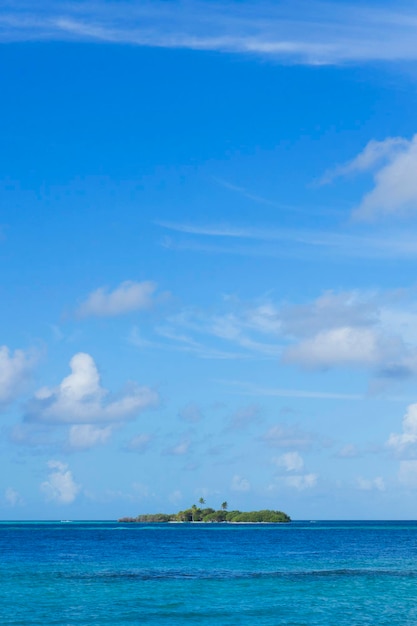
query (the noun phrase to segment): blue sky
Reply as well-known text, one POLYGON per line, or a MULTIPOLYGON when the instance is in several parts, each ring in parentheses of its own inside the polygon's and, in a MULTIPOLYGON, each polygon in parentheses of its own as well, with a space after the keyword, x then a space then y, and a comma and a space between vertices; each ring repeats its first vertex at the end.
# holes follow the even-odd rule
POLYGON ((0 173, 0 300, 1 518, 6 519, 105 519, 188 507, 202 497, 215 509, 226 499, 232 509, 275 508, 287 511, 294 519, 415 518, 417 479, 417 241, 417 3, 217 2, 79 2, 0 3, 0 173))

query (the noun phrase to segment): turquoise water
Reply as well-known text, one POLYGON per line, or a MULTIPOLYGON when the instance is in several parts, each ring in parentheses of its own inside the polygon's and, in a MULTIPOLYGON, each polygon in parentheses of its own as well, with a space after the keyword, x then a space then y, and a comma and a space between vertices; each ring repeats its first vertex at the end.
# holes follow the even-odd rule
POLYGON ((271 626, 284 625, 417 625, 417 522, 293 522, 287 525, 168 524, 160 525, 120 524, 114 522, 40 523, 4 523, 0 524, 0 623, 10 625, 54 624, 67 625, 196 624, 203 626, 254 625, 271 626))

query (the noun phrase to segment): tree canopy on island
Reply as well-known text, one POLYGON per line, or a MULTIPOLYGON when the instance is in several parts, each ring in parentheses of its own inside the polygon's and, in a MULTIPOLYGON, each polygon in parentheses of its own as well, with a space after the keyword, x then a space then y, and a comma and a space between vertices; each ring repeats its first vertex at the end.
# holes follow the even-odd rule
POLYGON ((218 522, 241 523, 286 523, 292 520, 286 513, 276 510, 266 510, 243 512, 237 510, 227 511, 227 503, 222 503, 222 510, 215 510, 212 508, 199 508, 195 505, 189 508, 174 514, 166 514, 162 513, 137 515, 137 517, 125 517, 118 520, 120 522, 155 523, 180 522, 218 522))

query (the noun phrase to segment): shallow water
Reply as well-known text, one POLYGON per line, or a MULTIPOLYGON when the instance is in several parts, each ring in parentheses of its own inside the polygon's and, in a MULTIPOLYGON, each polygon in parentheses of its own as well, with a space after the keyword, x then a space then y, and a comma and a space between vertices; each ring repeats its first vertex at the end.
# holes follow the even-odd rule
POLYGON ((366 624, 417 625, 417 522, 294 522, 283 525, 173 524, 149 525, 109 522, 41 523, 4 523, 0 524, 0 624, 118 625, 141 624, 198 624, 204 626, 253 625, 339 625, 366 624))

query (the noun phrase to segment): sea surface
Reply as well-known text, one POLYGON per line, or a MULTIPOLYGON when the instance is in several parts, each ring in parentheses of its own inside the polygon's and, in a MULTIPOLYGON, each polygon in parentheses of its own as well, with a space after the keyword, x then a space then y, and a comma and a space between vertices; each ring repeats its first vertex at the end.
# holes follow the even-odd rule
POLYGON ((221 626, 332 625, 417 625, 417 522, 306 522, 277 525, 183 524, 122 524, 115 522, 0 522, 0 625, 102 625, 125 626, 133 624, 221 626))

